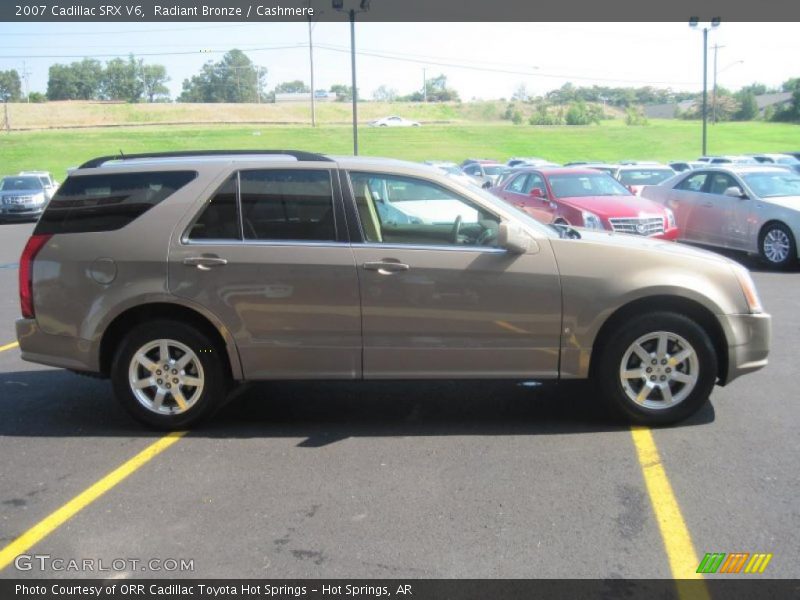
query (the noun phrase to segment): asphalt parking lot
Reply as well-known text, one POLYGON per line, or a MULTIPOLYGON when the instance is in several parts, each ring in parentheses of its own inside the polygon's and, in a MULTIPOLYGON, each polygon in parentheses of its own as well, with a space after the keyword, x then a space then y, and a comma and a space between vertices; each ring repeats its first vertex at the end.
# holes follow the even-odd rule
MULTIPOLYGON (((774 554, 764 574, 731 577, 798 577, 800 560, 800 454, 797 347, 800 342, 800 269, 785 273, 765 272, 754 261, 738 256, 753 272, 765 307, 774 317, 773 348, 768 368, 714 391, 711 404, 685 424, 652 432, 656 456, 627 427, 604 417, 589 385, 566 385, 534 389, 509 383, 278 383, 253 386, 225 407, 212 422, 180 438, 30 546, 29 553, 69 559, 194 559, 193 573, 121 571, 115 576, 480 578, 687 577, 705 552, 761 552, 774 554), (664 482, 652 479, 654 467, 666 476, 679 515, 662 495, 664 482)), ((112 400, 109 383, 23 362, 13 344, 18 307, 16 263, 32 224, 0 224, 0 550, 164 435, 140 429, 112 400)), ((43 570, 19 571, 10 563, 0 577, 90 577, 98 574, 43 570)))

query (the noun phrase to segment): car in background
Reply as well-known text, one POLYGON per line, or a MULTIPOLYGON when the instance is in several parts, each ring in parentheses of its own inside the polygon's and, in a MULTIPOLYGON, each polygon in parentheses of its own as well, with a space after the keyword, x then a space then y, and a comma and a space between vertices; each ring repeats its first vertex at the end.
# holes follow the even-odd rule
POLYGON ((618 165, 660 165, 659 161, 643 160, 638 160, 627 159, 618 161, 618 165))
POLYGON ((375 127, 419 127, 420 123, 416 121, 406 119, 399 116, 389 116, 375 120, 369 123, 370 126, 375 127))
POLYGON ((487 160, 477 160, 462 167, 462 171, 481 187, 486 188, 493 186, 499 178, 506 166, 498 162, 487 160))
POLYGON ((525 166, 532 166, 536 167, 543 166, 559 166, 544 158, 536 157, 511 157, 506 164, 507 167, 525 166))
POLYGON ((752 156, 736 155, 722 155, 720 156, 702 156, 697 159, 697 162, 713 165, 728 164, 759 164, 752 156))
POLYGON ((558 224, 619 232, 670 240, 678 238, 674 216, 670 210, 656 203, 635 196, 617 181, 607 174, 590 169, 566 168, 521 169, 518 175, 505 181, 503 185, 491 188, 490 192, 546 224, 558 224))
POLYGON ((679 175, 658 185, 645 187, 641 196, 659 203, 673 211, 680 233, 679 240, 758 254, 767 264, 777 268, 786 268, 798 259, 797 239, 800 234, 800 175, 783 168, 764 165, 735 165, 715 167, 708 167, 679 175))
POLYGON ((26 176, 34 176, 39 177, 40 181, 41 181, 48 199, 52 197, 58 189, 59 183, 54 180, 50 172, 46 171, 20 171, 17 175, 26 176))
POLYGON ((620 165, 616 164, 600 163, 585 163, 580 165, 571 165, 580 168, 587 168, 602 172, 613 176, 614 172, 618 169, 620 165))
POLYGON ((42 213, 49 199, 48 195, 40 177, 33 175, 18 175, 5 177, 0 180, 0 220, 37 220, 42 213))
POLYGON ((789 151, 781 153, 792 156, 793 156, 799 160, 800 160, 800 152, 796 151, 789 151))
POLYGON ((695 169, 702 166, 708 164, 703 162, 697 161, 672 161, 666 164, 677 173, 683 172, 695 169))
POLYGON ((792 170, 796 172, 800 173, 800 160, 793 155, 772 153, 767 153, 763 154, 756 154, 752 155, 756 161, 762 164, 768 164, 776 166, 781 166, 792 170))
POLYGON ((472 178, 465 174, 457 164, 453 162, 443 161, 429 160, 422 163, 433 167, 447 174, 451 178, 465 185, 476 185, 476 181, 472 178))
POLYGON ((647 185, 656 185, 674 176, 675 172, 672 168, 656 163, 651 166, 639 165, 620 165, 611 175, 632 192, 636 195, 640 195, 642 188, 647 185))

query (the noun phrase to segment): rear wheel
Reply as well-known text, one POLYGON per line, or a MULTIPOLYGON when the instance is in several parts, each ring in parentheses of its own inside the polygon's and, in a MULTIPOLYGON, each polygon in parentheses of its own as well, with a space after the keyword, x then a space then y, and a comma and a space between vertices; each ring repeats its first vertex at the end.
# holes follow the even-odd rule
POLYGON ((793 262, 797 255, 795 241, 791 231, 786 225, 777 222, 766 225, 759 236, 759 252, 763 261, 773 267, 781 269, 786 268, 793 262))
POLYGON ((611 405, 633 422, 654 425, 674 423, 696 412, 708 399, 717 378, 717 356, 709 336, 697 323, 679 314, 667 312, 656 312, 636 317, 613 334, 597 349, 600 353, 594 375, 605 397, 611 405))
POLYGON ((155 321, 137 326, 122 340, 112 364, 111 377, 115 397, 132 416, 150 426, 161 429, 173 429, 187 427, 207 416, 222 403, 228 387, 226 373, 219 353, 205 334, 185 324, 173 321, 155 321))

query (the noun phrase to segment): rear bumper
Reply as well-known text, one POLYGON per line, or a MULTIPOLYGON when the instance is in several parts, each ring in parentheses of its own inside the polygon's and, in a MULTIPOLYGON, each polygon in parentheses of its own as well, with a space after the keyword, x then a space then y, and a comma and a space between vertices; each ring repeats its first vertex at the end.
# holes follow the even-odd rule
POLYGON ((99 371, 97 344, 89 340, 68 336, 53 335, 44 333, 34 319, 18 319, 16 323, 16 332, 22 359, 27 361, 51 366, 95 373, 99 371))
POLYGON ((722 322, 728 337, 728 367, 727 371, 720 380, 720 384, 724 385, 745 374, 761 369, 767 364, 771 338, 771 316, 767 314, 749 314, 745 315, 724 315, 719 317, 722 322))

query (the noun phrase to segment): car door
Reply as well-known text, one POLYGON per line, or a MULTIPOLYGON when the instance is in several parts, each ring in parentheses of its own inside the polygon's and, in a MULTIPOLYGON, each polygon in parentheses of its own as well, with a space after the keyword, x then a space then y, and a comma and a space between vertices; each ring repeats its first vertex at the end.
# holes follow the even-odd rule
POLYGON ((733 247, 736 228, 736 224, 732 222, 735 218, 741 199, 725 196, 724 192, 731 187, 741 187, 740 183, 729 174, 721 171, 710 172, 705 185, 701 207, 700 222, 705 233, 706 243, 718 246, 733 247))
POLYGON ((558 274, 550 246, 544 243, 526 255, 514 255, 497 246, 498 216, 447 187, 423 179, 376 172, 351 172, 349 176, 353 232, 353 250, 358 269, 362 304, 364 378, 508 377, 512 378, 553 377, 557 375, 561 324, 561 300, 558 274), (403 223, 385 219, 385 203, 412 217, 403 223))
POLYGON ((716 192, 723 184, 728 186, 724 188, 737 187, 743 194, 738 197, 724 195, 724 190, 718 201, 722 211, 722 217, 719 221, 719 236, 723 244, 731 249, 744 250, 752 250, 754 231, 757 221, 754 214, 755 199, 748 196, 746 192, 747 188, 738 176, 731 174, 724 174, 727 180, 720 180, 716 192))
POLYGON ((179 239, 173 241, 169 256, 169 289, 173 294, 187 299, 215 315, 235 338, 246 379, 305 378, 352 378, 361 376, 361 326, 358 281, 352 251, 347 241, 337 172, 331 169, 283 167, 279 168, 251 169, 234 172, 204 205, 179 239))
POLYGON ((702 205, 707 201, 703 192, 709 175, 708 171, 693 171, 679 181, 669 193, 665 205, 672 210, 676 218, 676 224, 680 231, 680 237, 685 240, 698 243, 707 243, 707 233, 704 229, 707 219, 706 210, 710 207, 702 205))
POLYGON ((547 197, 547 190, 543 177, 538 173, 531 172, 518 175, 505 189, 506 193, 504 197, 509 203, 524 211, 540 222, 547 223, 553 222, 554 206, 547 197))

